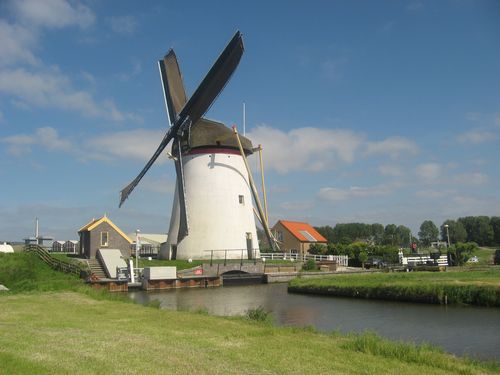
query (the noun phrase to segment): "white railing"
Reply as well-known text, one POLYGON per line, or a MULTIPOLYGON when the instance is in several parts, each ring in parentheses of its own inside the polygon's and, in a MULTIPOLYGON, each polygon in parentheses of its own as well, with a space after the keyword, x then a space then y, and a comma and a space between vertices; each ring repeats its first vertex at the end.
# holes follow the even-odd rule
POLYGON ((296 253, 260 253, 260 257, 263 259, 276 260, 304 261, 311 259, 317 261, 336 261, 337 265, 346 267, 348 264, 348 255, 319 255, 309 254, 303 255, 296 253))
POLYGON ((434 259, 429 255, 421 255, 405 257, 401 251, 399 257, 400 264, 405 265, 403 266, 410 265, 425 265, 429 263, 433 263, 440 266, 448 266, 448 259, 446 255, 440 255, 438 259, 434 259))

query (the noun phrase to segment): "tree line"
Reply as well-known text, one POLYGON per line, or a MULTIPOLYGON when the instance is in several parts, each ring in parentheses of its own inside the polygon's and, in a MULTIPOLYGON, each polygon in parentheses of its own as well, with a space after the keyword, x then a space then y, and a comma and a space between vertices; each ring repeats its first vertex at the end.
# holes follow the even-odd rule
POLYGON ((448 235, 450 244, 473 242, 480 246, 491 246, 500 245, 500 216, 491 217, 485 216, 468 216, 453 220, 449 219, 444 221, 439 228, 430 220, 425 220, 421 225, 418 234, 418 238, 413 236, 410 229, 403 225, 389 224, 384 227, 382 224, 346 223, 338 223, 335 227, 327 226, 314 227, 320 234, 327 239, 328 243, 345 245, 360 241, 376 245, 388 245, 402 247, 409 247, 411 243, 416 243, 421 247, 429 247, 432 242, 443 241, 448 243, 448 235))

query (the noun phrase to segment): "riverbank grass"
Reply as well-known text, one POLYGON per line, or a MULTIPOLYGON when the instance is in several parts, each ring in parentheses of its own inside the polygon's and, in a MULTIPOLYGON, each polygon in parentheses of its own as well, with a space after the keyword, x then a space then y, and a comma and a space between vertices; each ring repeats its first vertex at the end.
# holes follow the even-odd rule
POLYGON ((288 288, 290 292, 341 296, 357 298, 366 298, 441 304, 451 303, 468 304, 487 306, 500 306, 500 268, 493 268, 486 271, 466 271, 391 273, 352 274, 336 275, 314 279, 298 278, 291 281, 288 288))
POLYGON ((11 374, 90 374, 101 373, 112 374, 135 373, 162 374, 184 374, 188 373, 207 374, 371 374, 376 373, 401 374, 475 374, 500 373, 499 365, 492 363, 476 362, 446 354, 432 347, 395 343, 370 334, 364 335, 321 334, 312 330, 296 328, 281 328, 246 318, 223 318, 188 312, 162 310, 129 303, 92 298, 80 292, 47 292, 11 294, 0 296, 1 321, 0 350, 1 372, 11 374))

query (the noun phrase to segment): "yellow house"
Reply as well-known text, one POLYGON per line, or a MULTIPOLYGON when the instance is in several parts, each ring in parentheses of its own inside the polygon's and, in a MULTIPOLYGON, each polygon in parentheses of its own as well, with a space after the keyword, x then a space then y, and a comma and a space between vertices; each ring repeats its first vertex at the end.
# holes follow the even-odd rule
POLYGON ((327 240, 313 228, 310 224, 303 222, 299 222, 279 220, 271 229, 282 250, 286 252, 298 253, 303 255, 308 253, 311 244, 319 243, 327 245, 327 240))

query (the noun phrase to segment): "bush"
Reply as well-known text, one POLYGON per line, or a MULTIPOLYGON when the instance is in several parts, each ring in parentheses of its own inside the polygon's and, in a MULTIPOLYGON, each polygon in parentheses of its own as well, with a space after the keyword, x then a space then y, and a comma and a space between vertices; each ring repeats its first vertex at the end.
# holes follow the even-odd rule
POLYGON ((246 312, 246 318, 253 321, 263 322, 268 323, 272 323, 272 314, 269 312, 265 311, 265 309, 261 306, 258 307, 253 309, 248 309, 246 312))
POLYGON ((306 271, 310 271, 317 270, 318 268, 315 261, 313 259, 309 259, 303 264, 302 269, 302 270, 306 271))

